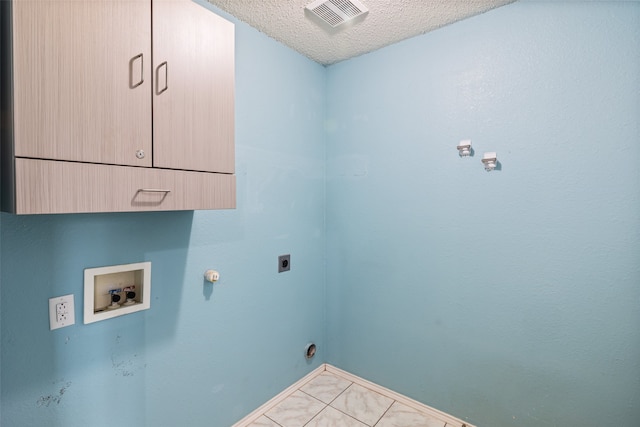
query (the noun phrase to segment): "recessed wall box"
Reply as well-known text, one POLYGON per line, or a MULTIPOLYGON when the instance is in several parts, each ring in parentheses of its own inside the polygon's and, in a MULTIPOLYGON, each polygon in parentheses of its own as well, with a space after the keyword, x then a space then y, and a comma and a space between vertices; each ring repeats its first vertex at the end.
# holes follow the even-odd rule
POLYGON ((84 269, 84 324, 96 322, 150 308, 151 266, 151 262, 143 262, 130 264, 84 269))

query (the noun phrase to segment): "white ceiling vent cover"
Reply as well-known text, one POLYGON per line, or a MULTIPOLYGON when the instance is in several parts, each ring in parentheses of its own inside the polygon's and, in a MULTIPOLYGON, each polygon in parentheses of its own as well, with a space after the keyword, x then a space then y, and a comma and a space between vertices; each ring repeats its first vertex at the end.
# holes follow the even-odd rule
POLYGON ((336 27, 356 17, 368 12, 368 8, 358 1, 356 0, 318 0, 306 6, 306 8, 332 27, 336 27))

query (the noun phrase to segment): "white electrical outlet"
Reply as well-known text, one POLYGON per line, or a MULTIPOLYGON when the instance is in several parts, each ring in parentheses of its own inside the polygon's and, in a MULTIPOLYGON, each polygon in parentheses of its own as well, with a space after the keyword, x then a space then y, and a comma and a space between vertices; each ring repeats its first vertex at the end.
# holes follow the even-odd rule
POLYGON ((70 294, 65 296, 57 297, 49 299, 49 310, 50 330, 52 330, 68 326, 75 324, 74 295, 70 294))

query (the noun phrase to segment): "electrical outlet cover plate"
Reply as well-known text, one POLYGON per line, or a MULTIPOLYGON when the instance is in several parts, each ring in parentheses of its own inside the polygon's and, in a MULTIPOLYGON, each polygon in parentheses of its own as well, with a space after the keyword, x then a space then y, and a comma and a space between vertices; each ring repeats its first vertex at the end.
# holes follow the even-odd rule
POLYGON ((75 324, 74 294, 51 298, 49 300, 49 310, 50 330, 52 330, 68 326, 75 324))

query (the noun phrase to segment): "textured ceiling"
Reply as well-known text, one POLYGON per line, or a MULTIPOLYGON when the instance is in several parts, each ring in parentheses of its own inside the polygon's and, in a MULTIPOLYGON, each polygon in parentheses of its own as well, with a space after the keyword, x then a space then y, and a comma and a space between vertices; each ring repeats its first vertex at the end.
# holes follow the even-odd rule
POLYGON ((313 0, 208 0, 209 2, 269 36, 323 65, 328 65, 376 50, 383 47, 509 3, 516 0, 360 0, 369 10, 368 14, 359 17, 334 29, 309 12, 304 7, 313 0))

